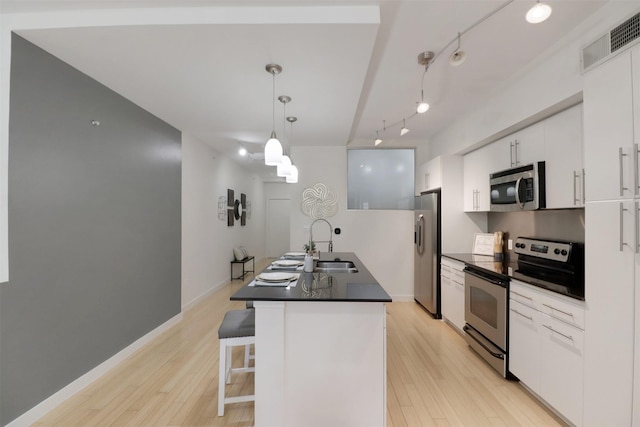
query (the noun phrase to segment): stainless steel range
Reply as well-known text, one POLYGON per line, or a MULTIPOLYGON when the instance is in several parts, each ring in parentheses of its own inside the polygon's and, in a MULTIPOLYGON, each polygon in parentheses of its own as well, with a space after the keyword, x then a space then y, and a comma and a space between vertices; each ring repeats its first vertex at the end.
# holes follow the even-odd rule
POLYGON ((584 286, 584 245, 580 243, 563 241, 528 238, 517 238, 514 250, 518 255, 517 269, 510 275, 514 278, 554 292, 578 299, 584 300, 585 291, 584 286))
POLYGON ((505 378, 507 373, 507 340, 508 334, 507 323, 508 285, 509 279, 502 275, 492 273, 485 269, 475 268, 468 264, 465 268, 465 338, 469 346, 473 349, 505 378))

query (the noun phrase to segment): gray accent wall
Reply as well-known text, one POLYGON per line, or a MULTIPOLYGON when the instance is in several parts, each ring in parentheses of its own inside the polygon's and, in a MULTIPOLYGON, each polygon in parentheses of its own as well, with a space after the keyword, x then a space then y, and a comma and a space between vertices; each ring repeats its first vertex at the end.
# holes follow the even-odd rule
POLYGON ((181 133, 111 90, 13 33, 12 42, 9 145, 9 282, 0 285, 0 424, 6 424, 179 313, 181 309, 181 133), (99 120, 100 126, 92 126, 91 120, 99 120))

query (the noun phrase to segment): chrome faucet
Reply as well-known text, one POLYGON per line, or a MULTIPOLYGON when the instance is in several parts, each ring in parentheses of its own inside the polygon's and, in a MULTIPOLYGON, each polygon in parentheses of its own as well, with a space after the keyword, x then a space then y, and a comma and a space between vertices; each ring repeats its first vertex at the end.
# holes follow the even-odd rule
POLYGON ((309 237, 309 248, 313 247, 312 246, 313 238, 313 227, 316 222, 321 221, 325 222, 328 224, 330 231, 329 241, 317 241, 317 243, 328 243, 328 252, 332 252, 333 250, 333 241, 332 243, 333 228, 329 221, 323 218, 318 218, 311 223, 309 237))

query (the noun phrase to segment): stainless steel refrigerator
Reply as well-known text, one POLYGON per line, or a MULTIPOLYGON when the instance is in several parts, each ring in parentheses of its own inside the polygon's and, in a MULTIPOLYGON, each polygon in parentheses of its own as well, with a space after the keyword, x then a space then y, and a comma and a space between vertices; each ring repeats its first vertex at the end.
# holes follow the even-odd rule
POLYGON ((436 318, 441 318, 440 277, 441 233, 440 189, 421 193, 415 199, 415 222, 414 241, 415 245, 414 278, 414 299, 436 318))

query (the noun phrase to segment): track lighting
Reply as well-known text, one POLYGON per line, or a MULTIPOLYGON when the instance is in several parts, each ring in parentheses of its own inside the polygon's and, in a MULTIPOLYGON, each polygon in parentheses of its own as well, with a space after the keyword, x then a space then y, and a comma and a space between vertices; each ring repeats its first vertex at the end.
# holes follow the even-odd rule
POLYGON ((461 33, 458 33, 458 37, 457 38, 458 44, 456 50, 450 55, 449 60, 450 65, 454 66, 458 66, 464 62, 466 58, 466 52, 465 52, 460 49, 461 45, 460 43, 461 33))
POLYGON ((376 139, 374 141, 374 145, 377 146, 381 143, 382 143, 382 139, 379 138, 378 132, 376 129, 376 139))
POLYGON ((426 51, 418 54, 418 63, 424 66, 424 71, 422 76, 421 87, 421 100, 418 104, 416 111, 418 114, 422 114, 426 112, 429 108, 429 104, 424 101, 424 89, 423 91, 424 83, 424 77, 429 67, 435 59, 435 54, 431 51, 426 51))
POLYGON ((239 155, 242 156, 246 156, 247 154, 247 150, 243 147, 241 147, 238 151, 239 155))
POLYGON ((400 131, 400 135, 403 136, 409 132, 410 131, 407 127, 406 129, 405 119, 403 119, 403 126, 400 131))
POLYGON ((424 95, 422 90, 421 93, 421 101, 422 102, 418 103, 416 110, 417 113, 422 114, 426 112, 430 107, 428 103, 424 101, 424 95))
POLYGON ((282 71, 282 67, 276 64, 267 64, 265 67, 266 71, 273 75, 273 105, 272 128, 272 132, 270 138, 267 142, 264 149, 265 159, 265 165, 272 166, 276 166, 281 163, 283 154, 282 146, 277 138, 275 131, 275 75, 280 73, 282 71))
POLYGON ((549 18, 552 12, 552 8, 548 4, 537 1, 535 5, 527 12, 526 17, 526 21, 533 24, 541 23, 542 22, 549 18))

